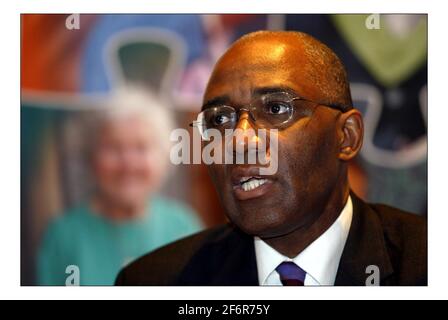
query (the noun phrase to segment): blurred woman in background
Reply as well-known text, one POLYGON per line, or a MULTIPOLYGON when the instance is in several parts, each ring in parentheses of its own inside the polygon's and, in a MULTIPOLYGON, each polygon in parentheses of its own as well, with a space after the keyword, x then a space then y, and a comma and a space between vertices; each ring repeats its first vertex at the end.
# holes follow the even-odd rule
POLYGON ((38 281, 40 285, 65 285, 68 274, 67 267, 72 266, 79 268, 79 284, 84 285, 112 285, 120 269, 133 260, 153 249, 200 230, 201 226, 194 213, 182 204, 160 196, 157 192, 168 173, 169 135, 173 127, 171 118, 166 108, 154 99, 136 90, 127 90, 114 95, 107 105, 107 109, 94 119, 93 130, 88 130, 88 161, 94 182, 94 191, 89 201, 67 211, 49 225, 42 243, 38 259, 38 281))

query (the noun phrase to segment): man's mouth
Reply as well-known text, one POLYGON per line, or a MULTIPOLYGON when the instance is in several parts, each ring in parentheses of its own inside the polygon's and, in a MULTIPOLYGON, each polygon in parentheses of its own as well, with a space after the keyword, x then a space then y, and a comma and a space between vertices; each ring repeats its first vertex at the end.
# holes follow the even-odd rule
POLYGON ((261 178, 257 177, 242 177, 240 181, 240 185, 241 187, 245 192, 253 190, 263 185, 267 182, 268 182, 268 179, 261 178))
POLYGON ((240 167, 235 169, 232 173, 232 179, 233 189, 235 197, 239 200, 246 200, 255 198, 260 197, 266 194, 270 189, 274 181, 272 176, 259 176, 259 168, 252 167, 248 168, 240 167))

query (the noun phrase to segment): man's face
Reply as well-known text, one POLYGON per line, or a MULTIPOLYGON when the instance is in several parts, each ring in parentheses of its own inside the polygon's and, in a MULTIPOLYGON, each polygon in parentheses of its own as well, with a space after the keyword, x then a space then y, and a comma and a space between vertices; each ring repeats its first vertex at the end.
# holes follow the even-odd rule
MULTIPOLYGON (((328 107, 308 104, 306 108, 297 111, 288 126, 278 131, 278 171, 275 175, 259 177, 256 172, 260 165, 238 164, 213 164, 209 166, 209 171, 229 217, 238 227, 249 234, 267 238, 285 235, 300 228, 307 228, 317 220, 335 185, 340 171, 339 150, 336 126, 336 119, 342 113, 328 107), (255 176, 269 180, 264 185, 249 191, 244 191, 239 182, 239 177, 255 176)), ((259 90, 276 88, 280 91, 285 89, 307 99, 315 101, 321 100, 321 93, 312 80, 313 73, 300 48, 292 47, 287 44, 270 41, 264 41, 259 43, 233 48, 218 63, 210 80, 204 98, 204 103, 222 96, 227 99, 226 104, 231 105, 237 110, 248 105, 259 90)), ((252 121, 242 110, 237 127, 243 129, 257 129, 257 122, 252 121)), ((269 154, 269 140, 267 146, 269 154)))

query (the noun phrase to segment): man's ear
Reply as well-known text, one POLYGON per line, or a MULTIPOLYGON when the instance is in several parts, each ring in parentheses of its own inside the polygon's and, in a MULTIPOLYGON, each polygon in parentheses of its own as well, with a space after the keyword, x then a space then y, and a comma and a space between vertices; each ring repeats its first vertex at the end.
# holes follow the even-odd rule
POLYGON ((341 115, 338 120, 339 130, 340 135, 339 156, 338 154, 340 160, 347 161, 353 159, 358 153, 362 145, 364 129, 362 117, 361 113, 357 109, 353 109, 346 112, 341 115))

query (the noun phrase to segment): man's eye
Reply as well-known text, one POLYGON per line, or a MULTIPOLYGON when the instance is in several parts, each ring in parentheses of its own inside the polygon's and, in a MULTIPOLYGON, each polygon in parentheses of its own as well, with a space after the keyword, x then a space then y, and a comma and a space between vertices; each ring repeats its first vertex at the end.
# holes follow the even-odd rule
POLYGON ((289 105, 285 103, 279 102, 272 102, 268 104, 267 108, 267 112, 271 114, 278 115, 282 114, 287 113, 289 109, 289 105))
POLYGON ((231 119, 227 116, 222 114, 218 115, 216 115, 213 120, 214 125, 222 125, 229 121, 231 119))

